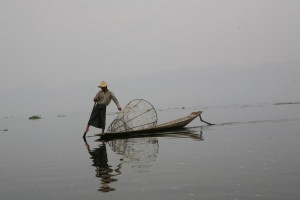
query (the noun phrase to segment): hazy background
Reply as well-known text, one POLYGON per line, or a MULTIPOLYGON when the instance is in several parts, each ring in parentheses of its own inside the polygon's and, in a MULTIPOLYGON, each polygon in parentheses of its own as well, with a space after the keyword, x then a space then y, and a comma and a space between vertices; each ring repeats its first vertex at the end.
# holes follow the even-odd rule
MULTIPOLYGON (((122 107, 133 98, 144 98, 153 103, 155 107, 180 107, 237 104, 291 102, 300 101, 300 67, 300 1, 296 0, 180 0, 124 0, 0 0, 0 115, 23 115, 53 113, 57 114, 72 112, 89 112, 93 103, 92 99, 98 90, 97 85, 102 80, 106 80, 119 99, 122 107)), ((116 106, 110 105, 109 110, 116 110, 116 106)))

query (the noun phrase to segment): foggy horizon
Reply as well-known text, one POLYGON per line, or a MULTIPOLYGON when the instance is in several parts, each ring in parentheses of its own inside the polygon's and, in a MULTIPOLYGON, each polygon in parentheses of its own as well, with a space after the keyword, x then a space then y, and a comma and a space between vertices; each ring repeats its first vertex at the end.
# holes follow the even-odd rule
MULTIPOLYGON (((0 61, 1 72, 0 85, 0 114, 37 112, 38 113, 58 110, 90 110, 90 100, 98 90, 97 85, 102 80, 108 81, 123 107, 133 98, 145 98, 159 107, 196 105, 203 106, 219 104, 292 101, 300 100, 298 89, 299 83, 300 43, 300 2, 291 0, 286 1, 276 0, 251 1, 237 0, 221 1, 170 1, 103 1, 63 0, 59 1, 47 0, 1 0, 0 61)), ((116 105, 110 105, 110 109, 114 110, 116 105)))

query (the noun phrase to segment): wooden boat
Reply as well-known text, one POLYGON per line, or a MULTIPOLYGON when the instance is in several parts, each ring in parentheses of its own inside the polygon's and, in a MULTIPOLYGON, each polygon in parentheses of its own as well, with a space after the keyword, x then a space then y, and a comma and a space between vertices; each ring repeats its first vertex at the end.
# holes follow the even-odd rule
MULTIPOLYGON (((176 130, 172 130, 160 132, 150 133, 152 132, 145 132, 141 134, 127 134, 108 136, 100 137, 94 141, 108 141, 118 139, 126 139, 137 138, 152 137, 156 137, 163 138, 161 137, 176 138, 193 138, 191 139, 200 141, 205 139, 203 139, 203 134, 200 127, 200 133, 199 131, 199 127, 195 127, 187 128, 184 127, 184 128, 176 130)), ((102 134, 97 134, 98 136, 102 134)))
POLYGON ((200 117, 201 121, 206 123, 209 125, 214 125, 203 120, 201 116, 202 112, 203 111, 199 111, 197 112, 193 112, 189 115, 175 120, 171 121, 158 125, 148 128, 135 130, 123 132, 106 133, 102 134, 97 134, 94 136, 99 136, 104 140, 109 139, 126 138, 138 135, 149 135, 153 134, 154 135, 158 133, 166 132, 167 131, 180 129, 184 127, 194 120, 195 118, 200 117))

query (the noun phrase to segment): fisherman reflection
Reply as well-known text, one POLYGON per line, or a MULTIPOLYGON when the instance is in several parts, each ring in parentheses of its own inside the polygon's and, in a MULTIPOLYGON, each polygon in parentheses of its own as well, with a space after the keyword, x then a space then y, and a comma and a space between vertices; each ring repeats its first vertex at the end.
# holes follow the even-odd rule
POLYGON ((106 147, 105 143, 101 143, 98 148, 91 150, 89 145, 86 140, 84 140, 88 151, 90 154, 93 161, 92 167, 93 165, 96 169, 96 177, 101 179, 101 185, 98 191, 104 192, 108 192, 116 190, 115 188, 111 187, 110 183, 115 182, 119 179, 113 178, 113 177, 121 174, 120 167, 121 169, 121 163, 118 165, 116 170, 113 170, 111 166, 108 163, 108 161, 106 147))

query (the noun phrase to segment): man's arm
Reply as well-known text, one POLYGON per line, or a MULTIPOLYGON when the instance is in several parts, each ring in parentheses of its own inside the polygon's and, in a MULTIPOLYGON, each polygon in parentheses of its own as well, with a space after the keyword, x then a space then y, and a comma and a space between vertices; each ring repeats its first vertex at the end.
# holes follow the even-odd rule
POLYGON ((117 98, 116 97, 112 91, 111 93, 111 97, 114 102, 118 108, 118 110, 120 110, 121 112, 122 109, 117 98))

